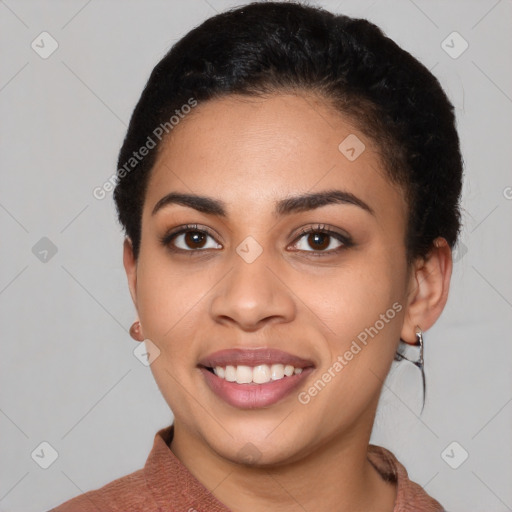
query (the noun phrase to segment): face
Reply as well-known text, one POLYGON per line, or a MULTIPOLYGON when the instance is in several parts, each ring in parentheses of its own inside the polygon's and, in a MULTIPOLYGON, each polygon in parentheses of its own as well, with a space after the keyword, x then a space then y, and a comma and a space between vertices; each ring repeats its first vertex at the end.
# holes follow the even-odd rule
POLYGON ((130 284, 144 336, 158 347, 161 355, 150 366, 159 387, 174 414, 176 428, 225 459, 238 462, 252 456, 260 463, 276 464, 296 460, 334 439, 368 440, 380 391, 397 347, 407 305, 409 283, 404 242, 407 214, 403 191, 388 181, 375 145, 342 115, 312 95, 277 94, 264 98, 229 97, 199 104, 174 130, 160 152, 149 181, 144 204, 139 258, 130 284))

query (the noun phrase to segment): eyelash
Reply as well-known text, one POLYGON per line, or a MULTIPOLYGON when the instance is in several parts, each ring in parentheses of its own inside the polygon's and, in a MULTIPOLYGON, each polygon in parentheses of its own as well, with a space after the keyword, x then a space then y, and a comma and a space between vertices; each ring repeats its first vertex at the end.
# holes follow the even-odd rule
MULTIPOLYGON (((303 228, 294 240, 294 246, 303 236, 315 233, 326 235, 334 238, 343 244, 339 247, 326 251, 302 251, 315 256, 315 257, 330 256, 350 247, 354 245, 350 237, 342 234, 331 229, 325 224, 319 224, 303 228)), ((163 235, 160 239, 160 243, 171 251, 177 253, 188 253, 189 257, 197 253, 208 251, 210 249, 192 249, 186 250, 175 247, 170 243, 179 235, 190 232, 195 232, 208 235, 215 239, 215 234, 205 227, 200 227, 196 224, 188 224, 175 229, 163 235)), ((302 250, 297 250, 299 253, 302 250)))
POLYGON ((327 251, 304 251, 320 257, 336 254, 354 245, 353 241, 348 235, 344 235, 324 224, 317 224, 302 229, 297 236, 294 242, 295 245, 302 237, 313 233, 327 235, 339 241, 342 245, 334 249, 327 251))

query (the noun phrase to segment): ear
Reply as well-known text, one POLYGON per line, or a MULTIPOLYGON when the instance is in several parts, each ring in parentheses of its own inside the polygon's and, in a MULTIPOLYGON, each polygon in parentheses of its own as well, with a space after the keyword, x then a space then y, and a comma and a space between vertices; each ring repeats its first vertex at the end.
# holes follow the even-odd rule
POLYGON ((416 326, 425 332, 433 325, 442 313, 447 301, 452 270, 452 256, 450 247, 444 238, 439 237, 434 240, 432 248, 425 258, 420 259, 414 264, 409 283, 408 303, 406 309, 401 337, 405 343, 416 344, 416 326))
POLYGON ((137 277, 137 263, 134 257, 133 248, 131 240, 127 236, 124 241, 123 248, 123 262, 126 273, 131 296, 134 304, 137 309, 137 295, 136 291, 137 277))

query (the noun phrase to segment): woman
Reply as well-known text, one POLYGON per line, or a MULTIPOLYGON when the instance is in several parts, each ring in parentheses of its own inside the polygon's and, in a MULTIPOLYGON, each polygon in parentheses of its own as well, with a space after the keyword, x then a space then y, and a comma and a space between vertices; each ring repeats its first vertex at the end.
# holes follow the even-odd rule
POLYGON ((120 154, 115 197, 120 221, 125 230, 124 264, 138 319, 129 332, 143 343, 154 377, 175 418, 172 425, 158 432, 144 468, 56 507, 56 511, 104 510, 259 511, 268 510, 441 511, 441 504, 408 478, 407 472, 390 451, 369 443, 380 392, 401 341, 420 348, 419 368, 423 371, 423 332, 434 324, 446 304, 452 267, 451 251, 458 237, 462 163, 452 106, 438 83, 427 69, 370 23, 295 3, 262 2, 245 6, 210 18, 179 41, 154 69, 133 114, 120 154))

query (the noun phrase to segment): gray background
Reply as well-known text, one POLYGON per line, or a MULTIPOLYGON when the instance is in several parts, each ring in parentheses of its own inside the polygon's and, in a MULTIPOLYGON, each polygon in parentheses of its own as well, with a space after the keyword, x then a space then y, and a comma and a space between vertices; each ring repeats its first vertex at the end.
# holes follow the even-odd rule
MULTIPOLYGON (((44 511, 84 491, 96 488, 143 466, 157 430, 171 423, 172 416, 149 371, 132 353, 137 344, 127 334, 135 315, 122 265, 122 234, 116 222, 112 195, 97 201, 91 193, 115 171, 117 154, 131 113, 152 68, 176 40, 207 17, 241 2, 223 0, 159 1, 6 1, 0 1, 1 70, 0 75, 1 154, 0 213, 1 240, 0 293, 1 358, 0 405, 0 511, 44 511), (50 49, 50 41, 38 37, 45 30, 58 42, 58 49, 45 60, 31 48, 32 41, 50 49), (35 463, 50 455, 38 446, 46 440, 59 454, 48 470, 35 463), (58 250, 53 256, 48 243, 46 236, 58 250)), ((381 400, 371 442, 389 447, 408 470, 409 475, 452 512, 512 510, 512 357, 511 328, 512 286, 510 259, 512 240, 512 176, 510 171, 512 143, 511 1, 323 1, 317 3, 334 11, 372 20, 397 42, 431 68, 455 104, 466 167, 463 201, 464 228, 456 257, 450 300, 439 322, 426 335, 427 404, 422 416, 420 372, 408 362, 394 363, 381 400), (456 30, 470 46, 457 58, 448 55, 441 43, 456 30), (470 455, 461 465, 465 450, 470 455)), ((450 38, 446 42, 454 53, 462 49, 463 40, 450 38)))

